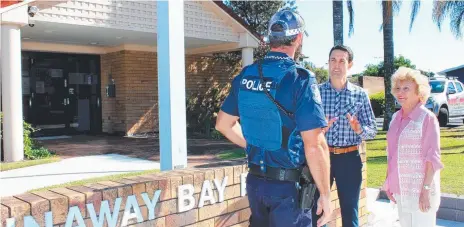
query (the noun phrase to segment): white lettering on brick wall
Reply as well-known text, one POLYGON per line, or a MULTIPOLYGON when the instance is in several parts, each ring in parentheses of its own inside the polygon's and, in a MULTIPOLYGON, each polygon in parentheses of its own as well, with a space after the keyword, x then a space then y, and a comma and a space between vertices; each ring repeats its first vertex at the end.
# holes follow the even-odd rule
POLYGON ((127 197, 126 205, 124 211, 122 222, 121 226, 126 226, 129 220, 136 218, 138 223, 142 223, 144 221, 142 216, 141 211, 137 202, 136 197, 135 195, 131 195, 127 197), (132 214, 132 208, 134 212, 132 214))
MULTIPOLYGON (((24 219, 24 226, 27 227, 40 227, 38 223, 36 221, 32 216, 26 216, 24 219)), ((49 211, 45 213, 45 227, 53 227, 53 222, 52 217, 53 219, 52 213, 53 212, 49 211)), ((8 224, 7 225, 8 227, 8 224)))
POLYGON ((155 219, 155 208, 160 196, 161 192, 161 190, 157 190, 154 194, 152 199, 150 200, 147 193, 143 193, 141 194, 144 202, 146 204, 148 211, 148 219, 151 220, 155 219))
POLYGON ((219 198, 219 202, 223 202, 224 200, 224 194, 225 188, 227 184, 228 176, 225 176, 223 179, 222 184, 219 183, 219 180, 215 179, 214 180, 215 185, 218 191, 219 198))
POLYGON ((178 203, 177 201, 178 208, 178 212, 184 212, 193 209, 193 208, 195 205, 195 199, 193 196, 194 191, 194 187, 192 184, 189 184, 185 185, 180 185, 178 188, 178 203))
POLYGON ((103 227, 104 221, 105 216, 109 227, 115 227, 117 222, 120 207, 122 198, 116 198, 115 203, 113 207, 113 212, 110 212, 110 209, 109 204, 107 200, 101 202, 100 210, 100 214, 98 216, 98 221, 97 219, 95 210, 93 204, 87 204, 87 209, 91 218, 92 223, 94 227, 103 227), (110 214, 113 213, 113 215, 110 214))
MULTIPOLYGON (((99 215, 96 214, 95 208, 92 203, 86 204, 87 211, 90 217, 93 227, 103 227, 106 219, 107 227, 117 227, 118 218, 122 201, 122 198, 116 198, 111 211, 108 200, 101 201, 99 215)), ((199 200, 198 207, 203 207, 205 202, 208 201, 212 204, 224 201, 225 193, 225 189, 227 185, 228 178, 226 175, 222 180, 222 182, 215 178, 212 182, 208 180, 204 181, 202 187, 199 200), (211 185, 213 182, 218 192, 218 201, 215 199, 211 185)), ((194 186, 190 184, 181 185, 176 189, 178 190, 177 207, 179 213, 188 211, 194 208, 196 202, 194 196, 194 186)), ((127 226, 129 220, 135 219, 139 223, 146 221, 143 217, 135 195, 131 195, 126 198, 125 208, 122 219, 121 226, 127 226)), ((141 193, 142 198, 148 211, 148 220, 152 220, 156 218, 155 213, 155 209, 160 198, 161 190, 155 190, 151 200, 147 193, 141 193)), ((78 206, 74 206, 69 208, 65 224, 65 227, 69 227, 76 223, 78 227, 86 227, 82 214, 78 206)), ((37 221, 31 216, 24 216, 24 227, 39 227, 37 221)), ((246 177, 247 173, 241 173, 240 178, 241 197, 246 195, 246 177)), ((45 227, 53 227, 53 213, 50 211, 44 214, 45 218, 45 227)), ((15 217, 6 219, 6 227, 16 227, 15 217)))
POLYGON ((76 219, 77 225, 78 223, 77 227, 86 227, 81 212, 77 206, 74 206, 69 209, 65 225, 65 227, 72 227, 73 225, 74 219, 76 219))
POLYGON ((209 201, 211 205, 212 204, 216 203, 213 192, 211 186, 210 181, 206 180, 208 181, 204 181, 199 199, 198 207, 200 208, 204 206, 204 202, 207 201, 209 201))
POLYGON ((246 181, 247 173, 242 173, 240 176, 240 185, 241 191, 240 189, 241 195, 242 197, 246 195, 246 181))

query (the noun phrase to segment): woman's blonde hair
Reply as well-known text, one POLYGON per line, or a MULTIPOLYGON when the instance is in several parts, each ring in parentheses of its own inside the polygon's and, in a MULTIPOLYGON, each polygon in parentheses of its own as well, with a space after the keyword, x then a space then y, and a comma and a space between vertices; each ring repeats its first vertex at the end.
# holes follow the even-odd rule
POLYGON ((414 82, 417 86, 416 94, 418 94, 420 98, 420 101, 425 104, 430 95, 431 91, 431 87, 430 87, 428 78, 424 75, 418 70, 413 69, 405 67, 399 67, 399 68, 393 75, 391 79, 391 93, 395 95, 395 89, 396 85, 400 82, 406 81, 410 81, 414 82))

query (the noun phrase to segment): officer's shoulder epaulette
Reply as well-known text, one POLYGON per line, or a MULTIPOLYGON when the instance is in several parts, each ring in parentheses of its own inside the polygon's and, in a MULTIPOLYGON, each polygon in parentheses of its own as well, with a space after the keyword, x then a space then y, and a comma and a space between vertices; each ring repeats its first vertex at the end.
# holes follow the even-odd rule
POLYGON ((297 65, 296 68, 297 72, 300 77, 309 78, 314 77, 315 79, 315 74, 311 71, 305 68, 300 65, 297 65))

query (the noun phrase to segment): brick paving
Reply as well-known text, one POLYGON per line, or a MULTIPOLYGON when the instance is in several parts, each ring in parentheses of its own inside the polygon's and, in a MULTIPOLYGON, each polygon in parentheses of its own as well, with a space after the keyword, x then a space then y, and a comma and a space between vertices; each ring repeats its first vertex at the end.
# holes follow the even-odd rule
MULTIPOLYGON (((67 158, 106 154, 118 154, 136 158, 158 161, 160 160, 159 145, 159 141, 157 137, 139 138, 133 138, 117 136, 97 135, 99 136, 77 135, 66 139, 44 140, 39 142, 50 150, 56 152, 56 154, 62 158, 67 158)), ((195 139, 187 139, 188 164, 190 167, 200 165, 215 163, 222 160, 217 159, 215 155, 221 151, 237 148, 237 146, 227 141, 221 140, 195 139)))

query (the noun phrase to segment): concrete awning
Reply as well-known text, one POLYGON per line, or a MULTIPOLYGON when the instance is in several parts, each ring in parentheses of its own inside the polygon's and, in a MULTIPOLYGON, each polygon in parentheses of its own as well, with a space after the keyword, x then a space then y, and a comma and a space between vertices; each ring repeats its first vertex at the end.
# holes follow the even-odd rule
MULTIPOLYGON (((22 50, 81 52, 100 54, 116 51, 120 49, 147 50, 156 51, 157 43, 157 1, 104 1, 100 2, 90 1, 37 1, 33 3, 40 8, 38 15, 28 20, 35 27, 25 26, 21 28, 22 44, 22 50)), ((198 54, 239 50, 245 47, 257 48, 259 44, 259 37, 242 22, 239 18, 234 16, 223 3, 210 1, 184 1, 184 41, 186 54, 198 54)))

